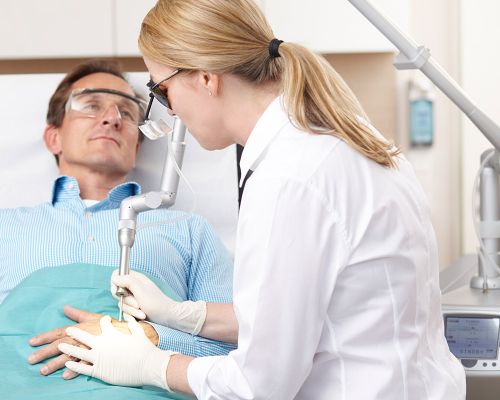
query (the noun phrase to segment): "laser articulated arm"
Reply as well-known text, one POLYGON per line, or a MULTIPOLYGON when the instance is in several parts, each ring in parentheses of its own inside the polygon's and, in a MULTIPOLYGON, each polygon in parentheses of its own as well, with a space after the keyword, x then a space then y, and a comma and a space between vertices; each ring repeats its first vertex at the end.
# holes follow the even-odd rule
MULTIPOLYGON (((147 193, 129 197, 123 200, 120 207, 119 223, 118 228, 118 237, 120 248, 120 258, 119 275, 125 275, 130 273, 130 252, 135 240, 137 221, 137 215, 141 212, 159 208, 168 208, 175 204, 179 181, 179 176, 177 168, 181 168, 185 149, 185 136, 186 128, 182 121, 176 116, 172 134, 172 141, 167 144, 172 148, 167 152, 160 187, 160 191, 152 191, 147 193), (173 154, 175 161, 171 158, 173 154)), ((116 293, 121 299, 121 306, 124 298, 128 293, 126 289, 119 287, 116 293)), ((119 320, 122 321, 122 306, 120 310, 119 320)))

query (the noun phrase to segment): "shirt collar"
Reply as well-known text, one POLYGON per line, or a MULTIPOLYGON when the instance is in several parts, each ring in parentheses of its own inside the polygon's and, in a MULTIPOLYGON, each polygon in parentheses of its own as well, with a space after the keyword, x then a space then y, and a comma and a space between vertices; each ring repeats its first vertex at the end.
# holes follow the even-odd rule
MULTIPOLYGON (((141 188, 139 184, 135 182, 127 182, 118 185, 111 190, 106 198, 89 208, 95 210, 117 208, 121 202, 121 201, 130 196, 136 195, 141 193, 141 188)), ((55 205, 66 200, 79 199, 80 201, 80 189, 77 181, 74 177, 68 176, 60 176, 55 181, 53 187, 52 200, 52 204, 55 205)))
POLYGON ((249 137, 244 147, 240 162, 241 176, 239 184, 241 186, 249 170, 255 170, 265 154, 267 148, 283 127, 290 122, 288 114, 285 110, 283 104, 283 97, 279 96, 270 104, 258 120, 249 137))

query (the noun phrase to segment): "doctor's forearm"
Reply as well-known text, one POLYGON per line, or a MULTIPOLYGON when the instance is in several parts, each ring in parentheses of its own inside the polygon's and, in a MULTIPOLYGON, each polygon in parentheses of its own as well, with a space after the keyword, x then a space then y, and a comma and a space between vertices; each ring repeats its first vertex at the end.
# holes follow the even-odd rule
POLYGON ((205 321, 199 335, 200 336, 207 338, 236 344, 238 340, 238 324, 232 304, 214 303, 207 303, 207 312, 205 321))

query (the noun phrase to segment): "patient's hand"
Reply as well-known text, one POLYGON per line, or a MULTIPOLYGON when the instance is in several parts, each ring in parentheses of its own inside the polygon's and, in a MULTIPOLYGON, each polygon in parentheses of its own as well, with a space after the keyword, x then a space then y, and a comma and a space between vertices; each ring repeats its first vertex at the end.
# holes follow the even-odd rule
MULTIPOLYGON (((38 335, 31 338, 29 342, 31 346, 47 345, 31 354, 28 358, 29 364, 37 364, 51 357, 57 356, 39 368, 42 375, 48 375, 64 367, 66 362, 75 359, 61 353, 57 347, 59 343, 67 343, 82 347, 86 347, 65 334, 66 325, 38 335)), ((64 308, 64 314, 77 323, 75 326, 95 335, 101 334, 99 319, 103 316, 100 314, 92 313, 66 305, 64 308)), ((157 345, 158 341, 158 335, 152 326, 146 323, 140 323, 147 336, 153 344, 157 345)), ((127 333, 129 332, 126 322, 119 322, 113 319, 113 325, 127 333)), ((64 379, 72 379, 78 375, 78 374, 66 369, 62 375, 64 379)))

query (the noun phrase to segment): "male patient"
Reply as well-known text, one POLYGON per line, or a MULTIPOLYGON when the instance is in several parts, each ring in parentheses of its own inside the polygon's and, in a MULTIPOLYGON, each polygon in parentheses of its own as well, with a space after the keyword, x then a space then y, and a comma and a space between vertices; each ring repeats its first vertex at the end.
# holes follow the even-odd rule
MULTIPOLYGON (((117 240, 118 209, 123 198, 140 193, 140 186, 133 182, 126 182, 127 175, 134 166, 140 143, 137 125, 143 114, 143 100, 139 99, 125 79, 118 65, 111 61, 95 60, 79 65, 64 78, 50 100, 44 137, 45 145, 56 157, 60 175, 55 181, 51 201, 32 208, 0 209, 0 302, 25 278, 38 269, 74 263, 80 263, 116 266, 119 260, 119 248, 117 240)), ((183 300, 219 302, 231 303, 232 265, 228 254, 207 223, 201 217, 167 210, 155 210, 139 214, 138 224, 171 219, 175 222, 144 229, 138 232, 129 263, 133 269, 148 273, 166 283, 183 300)), ((234 347, 226 343, 211 341, 165 327, 145 324, 148 335, 161 348, 173 349, 195 356, 225 354, 234 347)), ((61 342, 72 342, 62 327, 30 339, 31 346, 47 345, 29 356, 29 363, 35 364, 57 355, 39 369, 46 376, 63 367, 69 358, 58 351, 57 344, 61 342)), ((64 311, 67 316, 91 330, 98 326, 97 315, 66 306, 64 311)), ((68 370, 62 375, 65 379, 76 375, 68 370)))

